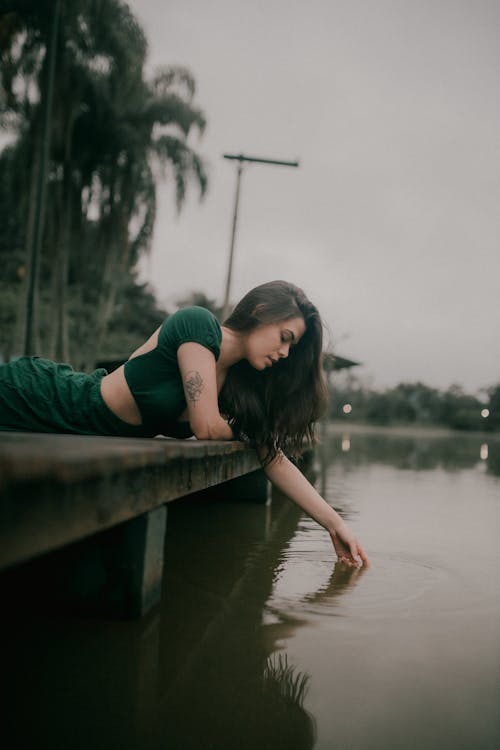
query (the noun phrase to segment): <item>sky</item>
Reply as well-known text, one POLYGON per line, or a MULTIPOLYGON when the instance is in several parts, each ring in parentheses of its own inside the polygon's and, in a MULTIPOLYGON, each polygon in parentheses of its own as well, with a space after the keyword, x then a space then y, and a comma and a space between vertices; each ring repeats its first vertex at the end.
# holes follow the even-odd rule
POLYGON ((148 72, 160 65, 183 65, 193 73, 197 86, 195 102, 205 113, 208 127, 201 138, 195 133, 189 142, 207 161, 210 181, 208 193, 201 203, 194 185, 180 215, 176 215, 171 181, 160 186, 157 219, 151 256, 141 264, 141 276, 152 284, 160 301, 172 310, 176 301, 195 289, 223 301, 236 179, 235 163, 222 159, 222 153, 240 153, 267 158, 300 161, 299 169, 251 164, 243 172, 231 295, 234 302, 255 285, 280 277, 300 285, 322 313, 328 347, 363 364, 355 372, 365 382, 379 389, 417 380, 441 389, 457 382, 470 392, 500 382, 500 2, 494 0, 160 0, 129 1, 149 40, 148 72))

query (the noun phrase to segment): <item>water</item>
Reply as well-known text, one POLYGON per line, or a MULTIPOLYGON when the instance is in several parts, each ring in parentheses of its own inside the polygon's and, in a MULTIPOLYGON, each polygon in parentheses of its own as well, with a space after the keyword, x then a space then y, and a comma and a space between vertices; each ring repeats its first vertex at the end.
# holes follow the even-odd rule
POLYGON ((316 458, 316 485, 354 528, 371 557, 371 568, 352 571, 336 564, 328 535, 288 502, 276 496, 270 508, 233 502, 195 500, 171 506, 168 524, 165 589, 160 609, 139 623, 105 623, 37 614, 29 617, 4 616, 3 676, 9 695, 3 731, 15 730, 20 745, 56 748, 112 747, 223 750, 231 748, 259 749, 386 750, 497 750, 500 746, 500 541, 500 442, 479 437, 438 438, 357 432, 331 435, 316 458))

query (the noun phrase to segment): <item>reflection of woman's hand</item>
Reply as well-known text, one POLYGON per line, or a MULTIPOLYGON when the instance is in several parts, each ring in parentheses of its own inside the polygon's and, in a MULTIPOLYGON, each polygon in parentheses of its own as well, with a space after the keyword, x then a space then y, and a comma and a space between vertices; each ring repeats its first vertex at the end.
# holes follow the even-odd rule
POLYGON ((369 564, 369 560, 362 546, 350 529, 343 523, 337 526, 335 530, 331 533, 331 538, 339 561, 351 566, 357 566, 361 563, 367 567, 369 564))
POLYGON ((326 586, 313 594, 308 595, 305 600, 309 604, 327 604, 335 598, 345 593, 348 589, 352 589, 359 581, 362 575, 364 575, 368 566, 365 565, 360 567, 339 562, 335 564, 329 580, 326 586))

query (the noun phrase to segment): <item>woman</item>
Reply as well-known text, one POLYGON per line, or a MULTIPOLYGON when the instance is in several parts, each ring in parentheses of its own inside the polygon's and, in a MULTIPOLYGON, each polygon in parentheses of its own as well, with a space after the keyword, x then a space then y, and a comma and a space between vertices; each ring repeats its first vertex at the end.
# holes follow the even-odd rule
POLYGON ((70 366, 35 357, 25 357, 0 367, 0 429, 150 437, 158 434, 216 440, 244 439, 257 450, 268 479, 329 532, 339 559, 351 565, 368 562, 365 551, 340 517, 321 497, 287 456, 299 453, 304 440, 314 438, 314 424, 326 407, 327 393, 321 365, 322 347, 322 324, 317 310, 298 287, 283 281, 274 281, 256 287, 243 298, 222 326, 209 311, 199 307, 186 308, 169 317, 140 348, 135 351, 126 363, 110 374, 101 368, 90 375, 74 372, 70 366))

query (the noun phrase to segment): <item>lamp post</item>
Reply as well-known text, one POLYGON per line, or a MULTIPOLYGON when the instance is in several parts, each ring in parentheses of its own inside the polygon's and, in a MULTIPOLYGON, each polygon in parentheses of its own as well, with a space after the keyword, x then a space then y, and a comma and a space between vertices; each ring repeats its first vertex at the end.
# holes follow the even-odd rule
POLYGON ((237 176, 231 235, 227 274, 222 319, 225 320, 229 312, 229 300, 232 276, 232 272, 234 251, 238 213, 240 194, 240 186, 244 163, 255 163, 294 167, 299 167, 299 161, 287 161, 270 159, 246 156, 242 154, 237 155, 231 154, 223 154, 223 158, 237 161, 237 176))

